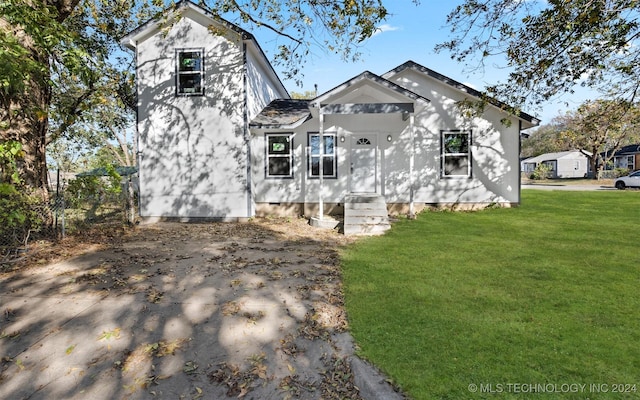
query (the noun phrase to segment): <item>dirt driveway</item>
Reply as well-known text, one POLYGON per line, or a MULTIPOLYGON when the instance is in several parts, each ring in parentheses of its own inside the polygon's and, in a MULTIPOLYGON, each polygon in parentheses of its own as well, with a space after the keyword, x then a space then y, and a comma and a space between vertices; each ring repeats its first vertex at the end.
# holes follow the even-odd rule
POLYGON ((0 399, 141 399, 145 398, 206 399, 233 397, 261 399, 306 398, 360 398, 345 356, 353 352, 346 326, 337 249, 349 239, 337 233, 310 228, 304 220, 260 220, 242 224, 224 223, 196 224, 161 223, 112 234, 105 244, 63 246, 58 261, 32 260, 29 266, 0 274, 0 399))

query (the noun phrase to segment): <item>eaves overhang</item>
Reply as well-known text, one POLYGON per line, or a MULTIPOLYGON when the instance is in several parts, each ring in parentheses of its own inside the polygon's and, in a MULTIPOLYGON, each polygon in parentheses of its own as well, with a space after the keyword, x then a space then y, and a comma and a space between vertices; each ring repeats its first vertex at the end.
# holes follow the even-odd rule
POLYGON ((410 69, 420 72, 455 89, 478 99, 486 101, 491 105, 513 115, 524 122, 523 130, 540 125, 541 120, 527 113, 521 111, 515 110, 507 104, 496 99, 487 96, 486 94, 428 68, 410 60, 382 75, 383 79, 389 79, 405 70, 410 69))

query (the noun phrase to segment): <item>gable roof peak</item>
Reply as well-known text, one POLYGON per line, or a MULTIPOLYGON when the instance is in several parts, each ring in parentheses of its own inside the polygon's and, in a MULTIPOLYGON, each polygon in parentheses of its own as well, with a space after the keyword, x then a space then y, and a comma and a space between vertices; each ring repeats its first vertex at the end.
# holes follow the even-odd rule
MULTIPOLYGON (((190 0, 181 0, 173 5, 166 7, 161 13, 166 14, 169 21, 178 17, 186 10, 192 11, 207 19, 207 20, 222 26, 226 29, 240 36, 243 42, 248 45, 247 48, 256 53, 256 61, 263 65, 267 73, 279 88, 280 95, 284 97, 290 97, 286 88, 261 47, 254 36, 249 32, 237 25, 223 18, 219 15, 190 0)), ((135 50, 138 45, 138 41, 143 41, 147 38, 157 33, 162 26, 162 22, 163 18, 158 15, 142 24, 121 39, 121 44, 131 50, 135 50)))
POLYGON ((369 80, 414 100, 420 100, 428 103, 430 100, 408 89, 402 87, 382 77, 367 70, 341 84, 318 96, 312 100, 312 104, 317 104, 327 99, 333 95, 354 85, 365 80, 369 80))
MULTIPOLYGON (((181 0, 176 3, 165 8, 160 14, 169 14, 167 19, 170 20, 180 16, 186 10, 191 10, 221 25, 225 28, 239 35, 244 40, 256 41, 254 36, 249 32, 237 25, 227 20, 198 4, 190 0, 181 0)), ((137 40, 144 37, 151 32, 155 32, 160 27, 162 18, 157 16, 148 20, 128 33, 121 39, 121 43, 125 46, 131 49, 135 49, 137 40)))

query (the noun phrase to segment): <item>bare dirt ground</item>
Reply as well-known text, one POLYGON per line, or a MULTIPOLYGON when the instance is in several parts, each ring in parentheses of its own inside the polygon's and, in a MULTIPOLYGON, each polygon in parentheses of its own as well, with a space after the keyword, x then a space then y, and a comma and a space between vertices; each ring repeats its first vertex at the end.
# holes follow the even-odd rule
POLYGON ((304 219, 266 219, 243 223, 189 224, 163 223, 127 229, 98 229, 80 237, 37 249, 29 260, 3 267, 0 280, 0 398, 13 399, 128 399, 151 398, 191 399, 203 398, 306 399, 360 398, 345 356, 353 351, 343 304, 338 248, 349 240, 336 232, 310 228, 304 219))

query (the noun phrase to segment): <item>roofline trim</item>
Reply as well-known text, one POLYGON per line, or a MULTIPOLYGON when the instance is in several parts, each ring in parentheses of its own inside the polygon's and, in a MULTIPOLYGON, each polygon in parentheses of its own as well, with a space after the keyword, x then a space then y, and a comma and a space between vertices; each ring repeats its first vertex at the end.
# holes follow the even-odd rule
POLYGON ((340 92, 364 80, 369 80, 403 95, 414 100, 430 103, 430 100, 412 91, 402 87, 384 78, 369 71, 364 71, 364 72, 348 80, 311 100, 311 104, 317 105, 321 103, 333 94, 340 92))
MULTIPOLYGON (((412 69, 424 73, 428 76, 448 85, 460 91, 464 92, 481 99, 486 98, 489 104, 506 112, 508 111, 504 108, 510 108, 509 105, 494 98, 485 96, 485 94, 477 90, 424 66, 413 61, 410 60, 406 62, 382 75, 383 78, 387 79, 407 69, 412 69)), ((527 113, 518 110, 518 114, 513 114, 518 118, 530 123, 534 126, 539 126, 541 120, 527 113)))

